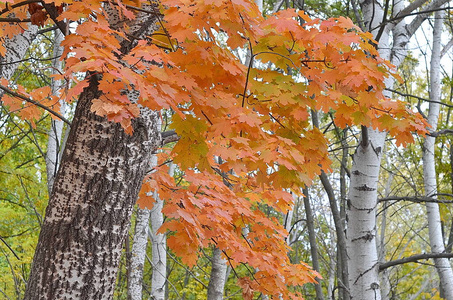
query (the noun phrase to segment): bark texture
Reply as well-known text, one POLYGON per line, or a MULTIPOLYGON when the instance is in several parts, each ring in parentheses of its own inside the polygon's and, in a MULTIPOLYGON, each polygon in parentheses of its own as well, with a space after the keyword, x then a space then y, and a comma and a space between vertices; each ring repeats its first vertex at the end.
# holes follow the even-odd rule
MULTIPOLYGON (((361 143, 353 157, 353 169, 351 173, 351 179, 349 195, 348 222, 347 232, 349 281, 350 294, 352 299, 381 299, 377 267, 378 261, 376 246, 376 226, 377 182, 379 174, 381 154, 383 150, 385 138, 385 133, 377 132, 367 129, 366 132, 370 132, 368 141, 361 143)), ((406 44, 430 13, 417 14, 410 24, 406 24, 404 16, 412 11, 421 7, 423 2, 405 7, 404 1, 396 1, 392 3, 391 11, 394 22, 383 24, 388 18, 387 11, 389 2, 376 0, 361 0, 359 2, 362 12, 365 30, 371 31, 379 43, 378 48, 381 57, 389 59, 397 68, 407 55, 406 44), (392 36, 393 42, 389 43, 392 36)), ((423 7, 423 11, 431 12, 442 5, 447 0, 435 0, 423 7)), ((387 88, 392 88, 394 80, 388 78, 385 82, 387 88)))
MULTIPOLYGON (((27 30, 22 33, 17 35, 10 39, 4 39, 3 44, 6 50, 6 54, 4 57, 0 56, 0 74, 2 78, 10 79, 20 63, 20 62, 24 57, 32 42, 35 38, 37 34, 38 27, 30 24, 27 30)), ((0 99, 3 94, 3 90, 0 90, 0 99)))
POLYGON ((144 113, 141 117, 133 121, 135 133, 131 136, 124 133, 119 124, 115 124, 90 112, 91 100, 99 96, 96 79, 92 78, 90 85, 82 94, 79 100, 62 160, 60 171, 57 176, 46 213, 34 259, 30 278, 24 299, 111 299, 115 284, 117 268, 121 254, 122 245, 129 228, 130 218, 142 181, 149 166, 151 154, 160 142, 160 134, 156 127, 157 121, 157 114, 153 112, 144 113))
MULTIPOLYGON (((150 213, 151 221, 151 226, 149 233, 152 245, 152 255, 153 271, 151 281, 151 298, 157 300, 165 300, 166 286, 167 260, 166 235, 157 232, 162 225, 164 220, 164 217, 162 213, 163 204, 163 200, 160 199, 158 194, 154 192, 154 197, 156 201, 150 213)), ((170 166, 170 175, 173 176, 174 165, 170 166)))
POLYGON ((227 271, 227 266, 225 260, 221 256, 221 250, 215 246, 211 260, 212 267, 210 275, 210 280, 208 285, 207 298, 209 300, 222 300, 223 298, 224 288, 226 279, 225 275, 227 271))
MULTIPOLYGON (((63 120, 51 120, 51 127, 49 131, 47 147, 46 159, 47 182, 49 195, 50 195, 60 163, 63 146, 62 136, 64 124, 63 120)), ((62 33, 58 30, 55 31, 53 52, 52 67, 55 72, 62 72, 62 63, 59 57, 63 54, 63 49, 60 44, 64 37, 62 33)), ((52 78, 51 85, 53 95, 59 95, 62 83, 61 81, 57 81, 52 78)), ((65 112, 66 104, 64 101, 60 101, 61 108, 59 112, 63 116, 65 112)))
POLYGON ((385 138, 385 134, 377 132, 370 132, 370 139, 366 146, 363 143, 358 147, 354 156, 353 166, 351 170, 351 179, 349 195, 348 212, 348 224, 347 235, 349 275, 349 284, 351 299, 381 299, 380 295, 378 271, 378 260, 376 244, 376 220, 377 190, 377 183, 379 176, 381 154, 383 145, 385 138))
POLYGON ((149 209, 143 209, 137 208, 135 230, 133 241, 133 244, 131 250, 131 257, 129 266, 128 289, 128 300, 142 300, 142 294, 143 272, 146 254, 149 230, 149 221, 150 213, 149 209))

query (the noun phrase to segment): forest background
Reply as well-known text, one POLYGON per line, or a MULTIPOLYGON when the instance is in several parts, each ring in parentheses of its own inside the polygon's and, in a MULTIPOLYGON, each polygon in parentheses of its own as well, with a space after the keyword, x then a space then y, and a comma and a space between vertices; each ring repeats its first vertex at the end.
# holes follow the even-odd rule
POLYGON ((143 3, 139 1, 88 2, 84 4, 0 1, 2 44, 0 51, 1 90, 0 135, 0 299, 53 299, 59 292, 86 299, 265 299, 273 298, 346 299, 453 299, 453 275, 450 262, 453 243, 453 151, 451 140, 452 77, 450 8, 448 1, 267 1, 254 3, 229 1, 171 1, 143 3), (155 17, 142 36, 130 34, 151 15, 155 17), (79 204, 71 194, 89 200, 79 204), (130 207, 117 205, 123 196, 130 207), (88 162, 77 157, 79 147, 88 162), (139 206, 133 206, 141 186, 139 206), (52 227, 59 214, 64 220, 52 227), (102 276, 89 271, 100 268, 102 276), (68 144, 70 154, 61 155, 68 144), (79 251, 75 255, 63 245, 79 251), (34 283, 25 288, 31 275, 34 283), (104 152, 95 152, 100 143, 104 152), (41 226, 45 226, 38 246, 41 226), (147 133, 154 138, 143 141, 147 133))

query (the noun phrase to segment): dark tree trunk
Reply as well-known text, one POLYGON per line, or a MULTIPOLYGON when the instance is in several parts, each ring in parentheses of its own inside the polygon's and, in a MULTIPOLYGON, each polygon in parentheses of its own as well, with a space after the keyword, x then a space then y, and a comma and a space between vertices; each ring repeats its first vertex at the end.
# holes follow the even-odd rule
POLYGON ((30 278, 25 295, 25 300, 48 299, 112 299, 122 246, 130 225, 130 217, 143 179, 148 168, 151 155, 160 143, 160 135, 157 129, 157 114, 149 111, 133 121, 134 131, 133 135, 126 135, 120 126, 90 112, 91 100, 99 96, 95 77, 80 97, 60 167, 49 202, 34 259, 30 278))

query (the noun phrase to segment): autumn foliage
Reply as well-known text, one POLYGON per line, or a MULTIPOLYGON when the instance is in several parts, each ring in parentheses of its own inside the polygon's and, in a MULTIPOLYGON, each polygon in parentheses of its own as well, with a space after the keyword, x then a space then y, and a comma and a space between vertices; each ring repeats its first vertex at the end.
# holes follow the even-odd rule
MULTIPOLYGON (((198 250, 213 245, 221 249, 227 261, 233 268, 241 264, 248 265, 250 275, 238 281, 243 288, 245 299, 250 299, 255 291, 295 300, 301 295, 293 294, 291 287, 314 281, 318 274, 304 264, 291 264, 286 254, 290 250, 284 240, 288 234, 276 217, 270 217, 263 212, 263 207, 271 207, 279 216, 291 209, 294 193, 299 194, 301 186, 308 185, 321 170, 330 170, 326 136, 310 122, 312 110, 331 113, 337 126, 362 125, 389 131, 400 145, 412 141, 411 131, 424 131, 426 124, 417 116, 408 111, 405 104, 383 97, 384 79, 395 74, 391 65, 379 57, 369 33, 364 33, 347 18, 325 20, 311 19, 300 11, 286 10, 264 18, 252 1, 222 1, 165 0, 150 4, 139 1, 116 1, 107 2, 94 1, 60 1, 53 4, 59 13, 58 19, 53 20, 38 6, 19 6, 6 12, 27 19, 27 10, 32 16, 32 22, 42 25, 59 20, 82 21, 64 38, 65 73, 57 78, 66 80, 69 88, 62 95, 66 101, 73 101, 88 84, 89 76, 98 76, 101 96, 92 102, 92 110, 112 121, 121 123, 125 131, 133 135, 131 121, 139 115, 141 106, 155 110, 170 109, 174 112, 171 125, 180 138, 174 147, 163 149, 159 155, 159 164, 145 181, 139 202, 141 206, 151 206, 154 200, 148 195, 150 191, 157 190, 165 202, 164 213, 168 218, 160 232, 169 232, 168 246, 189 266, 196 264, 198 250), (136 38, 126 34, 127 24, 140 13, 159 17, 154 32, 126 52, 122 48, 122 41, 136 38), (167 161, 175 162, 181 171, 176 179, 167 175, 167 161), (112 26, 110 19, 113 13, 118 14, 125 26, 112 26), (132 104, 125 90, 134 90, 139 93, 138 100, 132 104), (87 79, 80 80, 80 72, 87 73, 87 79)), ((13 110, 20 110, 22 117, 32 120, 42 114, 42 109, 29 104, 26 100, 9 95, 1 100, 13 110)), ((12 86, 17 93, 57 110, 58 101, 48 87, 30 93, 21 87, 12 86)), ((11 37, 23 30, 17 25, 1 23, 0 36, 11 37)), ((7 1, 10 8, 16 1, 7 1)), ((0 54, 5 53, 0 44, 0 54)))

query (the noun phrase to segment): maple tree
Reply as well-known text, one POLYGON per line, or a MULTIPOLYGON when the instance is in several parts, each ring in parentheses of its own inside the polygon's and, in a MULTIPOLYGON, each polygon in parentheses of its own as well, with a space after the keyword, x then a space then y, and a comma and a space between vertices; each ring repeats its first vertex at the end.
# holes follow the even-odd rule
MULTIPOLYGON (((257 271, 239 280, 247 300, 256 291, 289 299, 301 297, 287 288, 313 281, 318 274, 304 264, 291 264, 287 256, 288 248, 284 240, 287 234, 276 218, 269 218, 258 208, 261 202, 284 214, 294 200, 290 192, 297 193, 323 170, 329 171, 329 162, 325 135, 309 121, 310 110, 320 110, 334 114, 337 126, 362 125, 389 131, 401 145, 412 141, 411 131, 425 132, 426 123, 418 116, 410 113, 404 104, 383 97, 384 78, 395 75, 391 65, 379 57, 370 34, 364 33, 349 20, 342 17, 325 21, 309 18, 301 12, 286 10, 264 19, 254 4, 246 1, 193 1, 166 0, 150 4, 138 1, 107 2, 95 1, 64 1, 25 6, 10 0, 2 13, 14 12, 14 17, 24 21, 30 13, 32 23, 41 26, 54 21, 67 35, 63 43, 65 73, 55 77, 72 84, 61 96, 68 101, 73 101, 81 94, 85 96, 81 103, 97 115, 119 124, 132 139, 140 133, 134 123, 145 107, 151 110, 171 109, 175 112, 170 125, 180 138, 172 149, 159 154, 160 163, 146 179, 140 195, 139 205, 150 206, 149 191, 158 190, 160 197, 166 201, 163 211, 169 219, 160 232, 171 231, 168 244, 188 265, 196 264, 198 249, 214 245, 221 249, 231 267, 246 263, 257 271), (171 160, 178 165, 184 176, 178 181, 167 175, 166 162, 171 160), (246 49, 249 63, 245 65, 233 53, 238 48, 246 49), (79 21, 77 28, 71 29, 67 20, 79 21), (80 80, 80 73, 88 75, 80 80)), ((2 80, 0 88, 7 92, 1 100, 13 110, 19 110, 22 117, 32 121, 40 117, 44 109, 58 117, 59 97, 52 95, 49 86, 30 91, 2 80)), ((11 37, 23 30, 24 25, 1 23, 0 36, 11 37)), ((135 177, 135 186, 140 186, 144 173, 135 177)))

